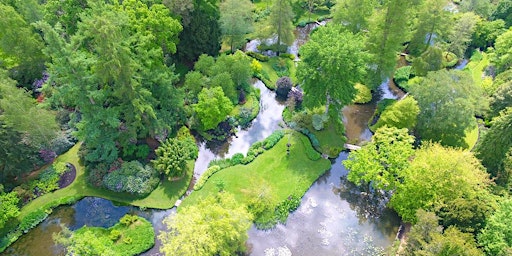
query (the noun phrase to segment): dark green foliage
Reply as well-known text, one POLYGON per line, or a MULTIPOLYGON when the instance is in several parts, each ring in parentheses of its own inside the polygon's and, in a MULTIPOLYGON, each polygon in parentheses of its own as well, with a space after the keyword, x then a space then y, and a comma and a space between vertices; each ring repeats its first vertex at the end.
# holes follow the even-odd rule
POLYGON ((302 142, 305 147, 306 151, 306 153, 309 159, 315 161, 321 158, 321 154, 312 147, 308 138, 303 136, 300 136, 302 142))
POLYGON ((32 212, 25 216, 21 221, 18 227, 18 230, 20 230, 24 233, 27 233, 28 231, 36 226, 44 220, 48 215, 48 214, 45 209, 39 209, 37 210, 32 212))
POLYGON ((451 71, 441 70, 436 72, 429 72, 425 79, 418 85, 412 87, 410 92, 417 101, 420 108, 420 112, 416 128, 416 133, 422 141, 426 141, 430 140, 437 141, 444 145, 448 146, 467 147, 464 140, 466 131, 474 127, 474 116, 485 108, 485 99, 483 89, 475 85, 469 73, 453 70, 451 71))
POLYGON ((277 221, 284 224, 285 223, 287 219, 289 214, 294 211, 299 207, 301 202, 301 198, 300 198, 295 195, 290 195, 289 197, 277 205, 275 209, 275 214, 277 221))
POLYGON ((512 148, 512 108, 508 108, 501 112, 500 116, 493 119, 491 128, 487 132, 480 140, 476 148, 476 155, 482 162, 482 163, 487 169, 491 176, 497 178, 496 182, 502 186, 507 187, 510 182, 511 176, 512 175, 511 170, 507 170, 505 163, 507 156, 512 148))
POLYGON ((412 66, 415 74, 421 76, 425 76, 428 72, 440 70, 443 66, 443 53, 441 49, 437 47, 430 47, 418 57, 414 59, 412 66))
POLYGON ((108 189, 117 192, 128 192, 128 193, 140 196, 149 194, 150 192, 154 190, 160 181, 158 174, 154 169, 149 166, 143 166, 139 161, 133 161, 129 162, 124 162, 120 169, 108 173, 103 179, 103 184, 108 189))
POLYGON ((218 5, 216 0, 199 0, 194 2, 194 8, 190 15, 190 20, 189 24, 184 24, 183 32, 179 34, 178 55, 181 60, 186 63, 190 63, 197 60, 198 57, 202 54, 206 54, 212 56, 217 56, 221 47, 220 43, 222 34, 219 22, 220 14, 218 5))
POLYGON ((506 27, 508 27, 512 26, 512 1, 510 0, 499 0, 499 1, 491 17, 493 20, 497 20, 501 19, 502 20, 506 23, 506 27))
POLYGON ((512 80, 511 80, 499 86, 497 90, 492 96, 490 100, 490 112, 488 118, 491 119, 497 116, 499 116, 499 113, 504 110, 508 107, 512 107, 512 80))

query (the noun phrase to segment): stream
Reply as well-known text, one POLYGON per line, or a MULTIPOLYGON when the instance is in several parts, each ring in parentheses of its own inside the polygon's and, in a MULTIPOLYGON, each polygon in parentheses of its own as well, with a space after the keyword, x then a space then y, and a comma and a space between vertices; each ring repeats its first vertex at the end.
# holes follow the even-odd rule
MULTIPOLYGON (((347 172, 341 161, 347 158, 348 153, 342 152, 339 157, 333 160, 331 169, 318 179, 305 194, 297 211, 291 213, 285 225, 279 224, 273 229, 264 231, 251 227, 247 243, 249 255, 337 255, 373 255, 393 243, 400 225, 398 216, 388 209, 378 200, 371 198, 345 179, 347 172)), ((57 207, 44 222, 23 236, 0 255, 64 255, 63 248, 55 245, 52 239, 52 234, 61 231, 61 224, 75 230, 85 225, 109 227, 116 223, 126 213, 136 214, 149 220, 153 223, 156 235, 165 228, 161 220, 176 210, 143 210, 130 206, 120 206, 102 198, 86 197, 73 205, 57 207)), ((229 157, 237 153, 246 153, 252 143, 264 139, 277 129, 282 121, 282 112, 285 106, 275 99, 275 93, 267 89, 261 81, 257 80, 253 85, 260 90, 260 112, 248 129, 241 129, 232 137, 222 144, 199 142, 199 154, 194 171, 194 178, 199 177, 206 169, 210 160, 229 157)), ((343 109, 344 121, 349 141, 369 141, 372 135, 366 126, 375 109, 377 100, 369 103, 348 106, 343 109)), ((390 81, 386 81, 379 86, 377 98, 400 98, 404 94, 390 81)), ((299 40, 307 40, 307 35, 317 24, 297 29, 296 33, 299 40)), ((159 251, 160 243, 155 237, 156 246, 141 255, 162 255, 159 251)), ((297 41, 295 45, 289 48, 289 52, 296 54, 301 42, 297 41)))

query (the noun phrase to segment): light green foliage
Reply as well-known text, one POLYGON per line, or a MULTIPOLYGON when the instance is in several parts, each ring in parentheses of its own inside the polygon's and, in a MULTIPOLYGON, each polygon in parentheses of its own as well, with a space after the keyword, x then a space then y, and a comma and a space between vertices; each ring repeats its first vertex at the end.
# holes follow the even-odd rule
POLYGON ((394 82, 400 87, 402 88, 406 88, 409 86, 407 85, 409 80, 413 74, 412 66, 404 66, 395 70, 395 72, 393 78, 394 82))
POLYGON ((496 65, 498 72, 502 72, 512 67, 512 29, 511 29, 497 37, 495 45, 494 57, 492 59, 496 65))
POLYGON ((416 128, 416 132, 423 141, 433 140, 447 146, 468 147, 464 141, 465 133, 469 129, 473 128, 474 118, 475 114, 482 112, 486 105, 484 94, 483 90, 474 84, 470 76, 467 72, 442 70, 435 72, 429 72, 426 77, 421 83, 412 87, 410 92, 418 102, 420 108, 420 112, 416 128))
POLYGON ((126 215, 120 220, 130 217, 130 222, 122 223, 118 223, 112 227, 108 228, 90 227, 85 226, 75 231, 71 231, 64 227, 61 232, 53 237, 57 243, 63 245, 66 249, 66 255, 99 255, 114 256, 137 255, 151 248, 154 244, 154 231, 150 222, 141 217, 126 215))
POLYGON ((277 35, 277 42, 278 56, 281 44, 290 45, 293 43, 294 37, 293 33, 294 27, 292 23, 294 16, 291 5, 289 0, 275 0, 272 5, 270 15, 268 19, 268 27, 272 34, 277 35))
POLYGON ((379 119, 375 125, 371 127, 373 131, 379 128, 385 126, 400 128, 404 128, 411 129, 415 127, 418 115, 420 111, 417 101, 411 96, 409 96, 401 100, 395 102, 391 105, 385 108, 385 109, 381 114, 379 119))
POLYGON ((312 34, 309 41, 300 48, 301 61, 298 66, 296 75, 304 90, 304 104, 308 107, 320 107, 326 105, 326 113, 338 120, 341 108, 346 105, 352 102, 357 92, 354 84, 361 81, 366 73, 366 64, 369 58, 369 54, 364 49, 364 45, 365 41, 363 36, 346 31, 341 25, 329 24, 327 26, 321 27, 312 34))
POLYGON ((408 26, 410 18, 413 13, 411 9, 416 5, 418 1, 403 0, 388 0, 383 2, 381 8, 376 8, 369 21, 369 31, 368 48, 374 57, 372 63, 376 65, 376 69, 371 73, 375 73, 372 77, 372 86, 380 84, 383 80, 391 75, 396 65, 397 55, 403 48, 402 44, 407 41, 409 36, 407 32, 409 30, 408 26))
POLYGON ((492 177, 496 177, 498 184, 506 187, 509 183, 511 178, 511 172, 505 168, 504 164, 507 154, 512 148, 512 108, 507 108, 497 117, 495 117, 491 123, 491 127, 479 142, 476 148, 476 154, 492 177))
POLYGON ((376 189, 393 190, 398 187, 403 176, 403 172, 409 165, 409 158, 413 155, 414 151, 412 145, 414 141, 414 137, 408 134, 408 130, 394 128, 384 127, 377 130, 371 142, 362 147, 360 150, 352 151, 347 160, 343 161, 343 165, 350 170, 347 176, 348 180, 358 185, 367 185, 376 189))
POLYGON ((366 86, 360 83, 357 83, 353 86, 357 89, 357 93, 354 100, 354 103, 361 104, 367 103, 371 101, 372 97, 371 90, 366 86))
POLYGON ((40 78, 44 65, 45 58, 41 50, 44 46, 40 37, 29 24, 13 7, 0 3, 0 29, 0 67, 11 70, 12 77, 18 81, 23 86, 29 88, 36 78, 40 78))
POLYGON ((403 182, 396 190, 390 201, 390 205, 402 217, 404 221, 416 221, 416 210, 421 209, 429 211, 438 212, 448 205, 452 204, 458 199, 471 199, 488 194, 487 188, 490 183, 488 176, 480 162, 470 152, 452 148, 445 148, 438 144, 433 144, 425 143, 422 147, 415 152, 414 158, 407 169, 402 172, 403 182))
POLYGON ((181 123, 183 100, 180 91, 173 87, 172 83, 176 78, 171 69, 164 64, 164 53, 176 52, 177 34, 182 28, 176 20, 170 18, 167 10, 164 6, 156 4, 149 7, 138 0, 131 0, 113 4, 98 2, 89 2, 91 8, 82 15, 75 34, 63 37, 62 28, 57 25, 53 28, 45 23, 37 24, 45 34, 45 40, 48 44, 46 51, 53 61, 49 66, 50 80, 45 90, 49 104, 77 108, 81 114, 81 121, 77 125, 78 130, 76 135, 84 142, 88 150, 86 157, 87 162, 112 162, 118 157, 119 149, 130 149, 135 140, 152 135, 164 134, 173 130, 175 125, 181 123))
POLYGON ((475 29, 476 24, 479 20, 479 16, 478 16, 473 13, 463 13, 457 20, 453 27, 453 29, 449 35, 447 35, 449 43, 447 51, 454 53, 458 58, 463 58, 466 50, 470 43, 475 29))
POLYGON ((208 167, 208 169, 202 174, 201 175, 197 182, 194 184, 194 188, 193 189, 197 191, 198 190, 199 190, 203 187, 206 182, 212 175, 221 170, 221 167, 217 165, 213 165, 213 166, 208 167))
POLYGON ((422 76, 426 76, 427 72, 440 70, 443 66, 443 53, 440 48, 433 46, 435 47, 429 47, 418 57, 414 59, 412 66, 416 75, 422 76))
POLYGON ((487 255, 509 255, 512 251, 512 226, 509 224, 512 223, 512 200, 508 198, 506 199, 502 199, 500 205, 494 214, 488 218, 486 226, 478 236, 478 242, 480 246, 482 246, 487 255))
POLYGON ((334 11, 334 22, 338 23, 347 24, 345 25, 351 32, 356 33, 368 29, 368 20, 371 16, 374 10, 374 7, 377 6, 377 1, 373 0, 337 0, 334 11))
POLYGON ((152 160, 152 164, 157 171, 166 176, 170 179, 176 177, 182 177, 185 173, 187 165, 186 164, 186 160, 190 159, 190 153, 187 145, 188 143, 184 141, 174 138, 169 138, 158 147, 155 151, 157 158, 154 160, 152 160))
POLYGON ((138 196, 143 195, 147 195, 154 190, 160 181, 156 171, 148 165, 144 166, 139 161, 132 161, 130 162, 124 162, 120 169, 111 172, 104 176, 103 181, 104 186, 108 189, 117 192, 127 192, 138 196))
POLYGON ((227 40, 230 46, 232 52, 239 47, 245 42, 244 38, 246 34, 251 33, 253 30, 252 24, 253 20, 252 14, 253 6, 252 2, 248 0, 226 0, 220 4, 220 18, 219 22, 224 36, 227 40))
POLYGON ((231 102, 224 94, 221 87, 215 87, 210 89, 204 88, 201 91, 198 96, 198 103, 193 105, 196 114, 203 130, 208 130, 216 128, 221 121, 225 120, 227 116, 233 108, 233 106, 231 102))
POLYGON ((435 42, 435 36, 442 38, 450 32, 452 20, 449 16, 450 12, 443 10, 448 2, 445 0, 425 0, 419 8, 417 22, 415 26, 415 31, 408 48, 412 55, 419 56, 435 42))
POLYGON ((410 233, 408 235, 405 252, 399 255, 446 255, 475 256, 483 255, 482 253, 476 246, 475 240, 472 234, 462 232, 455 227, 450 227, 443 231, 443 227, 438 225, 438 219, 434 213, 418 210, 417 215, 418 220, 416 224, 412 226, 410 233))
POLYGON ((166 255, 233 255, 239 252, 245 252, 245 243, 248 237, 247 232, 251 225, 252 216, 247 211, 244 206, 237 203, 232 195, 226 192, 223 192, 218 194, 209 196, 197 204, 180 208, 179 214, 165 218, 164 222, 170 230, 169 232, 162 232, 158 237, 162 242, 162 246, 160 250, 166 255))
POLYGON ((484 19, 478 19, 475 28, 472 38, 471 45, 479 48, 486 51, 487 47, 493 46, 497 37, 506 31, 505 23, 502 19, 492 21, 488 21, 484 19))
POLYGON ((3 185, 0 184, 0 229, 4 227, 5 223, 9 221, 12 218, 16 218, 19 214, 19 210, 18 205, 19 199, 16 192, 5 193, 3 189, 3 185))
POLYGON ((27 91, 22 88, 17 88, 14 81, 7 77, 6 71, 0 70, 0 120, 6 125, 10 127, 15 131, 24 135, 26 144, 30 144, 37 147, 49 146, 52 139, 57 136, 58 127, 55 118, 55 114, 38 106, 36 102, 27 91))

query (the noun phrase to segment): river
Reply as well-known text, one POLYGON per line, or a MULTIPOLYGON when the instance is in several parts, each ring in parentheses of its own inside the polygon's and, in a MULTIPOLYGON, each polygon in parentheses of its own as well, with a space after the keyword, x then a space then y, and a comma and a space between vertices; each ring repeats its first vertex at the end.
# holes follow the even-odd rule
MULTIPOLYGON (((319 178, 305 194, 298 210, 291 214, 286 224, 267 231, 258 230, 253 226, 250 230, 247 244, 251 255, 276 255, 280 252, 296 255, 366 255, 373 254, 392 244, 395 238, 399 225, 399 218, 384 206, 381 201, 372 199, 344 179, 347 172, 341 162, 347 157, 347 153, 343 153, 332 162, 331 170, 319 178)), ((54 244, 50 234, 61 231, 60 224, 65 225, 74 230, 84 226, 110 226, 117 222, 125 213, 132 213, 145 217, 153 223, 157 235, 164 227, 161 220, 176 210, 143 210, 129 206, 117 206, 105 199, 87 197, 70 206, 59 206, 44 222, 23 236, 1 255, 63 255, 63 250, 54 244)), ((202 174, 211 160, 231 156, 236 153, 246 153, 251 144, 266 137, 279 128, 282 118, 283 105, 275 99, 275 93, 267 89, 258 79, 254 84, 261 92, 260 113, 247 130, 240 130, 226 142, 221 144, 209 144, 201 141, 199 153, 194 172, 196 178, 202 174)), ((377 99, 367 104, 347 106, 343 110, 348 140, 367 141, 372 137, 367 124, 375 109, 377 99)), ((379 88, 376 99, 401 97, 400 93, 393 86, 392 82, 386 81, 379 88)), ((155 247, 141 255, 160 255, 158 238, 155 247)), ((312 28, 303 29, 307 34, 312 28)), ((295 52, 293 46, 289 52, 295 52)))

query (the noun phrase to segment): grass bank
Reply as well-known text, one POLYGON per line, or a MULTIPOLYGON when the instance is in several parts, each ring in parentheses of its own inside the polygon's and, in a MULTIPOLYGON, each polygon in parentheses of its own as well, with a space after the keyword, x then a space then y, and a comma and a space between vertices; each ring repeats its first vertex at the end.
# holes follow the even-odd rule
POLYGON ((285 135, 273 148, 266 151, 252 162, 247 165, 238 165, 226 168, 221 170, 210 177, 201 190, 195 191, 183 201, 180 208, 196 204, 208 196, 219 192, 219 187, 228 192, 232 193, 238 202, 242 203, 248 206, 254 203, 255 197, 265 196, 265 212, 272 214, 276 206, 291 196, 301 198, 317 178, 330 168, 330 161, 321 158, 314 160, 310 159, 311 155, 310 152, 314 150, 306 137, 300 133, 290 131, 290 133, 285 135), (287 143, 291 143, 290 150, 290 155, 287 154, 287 143))

